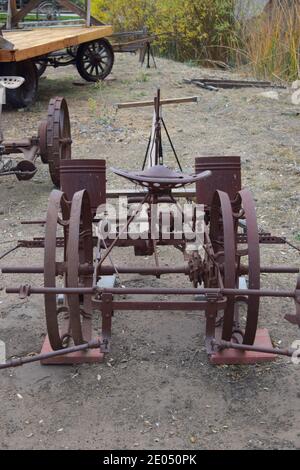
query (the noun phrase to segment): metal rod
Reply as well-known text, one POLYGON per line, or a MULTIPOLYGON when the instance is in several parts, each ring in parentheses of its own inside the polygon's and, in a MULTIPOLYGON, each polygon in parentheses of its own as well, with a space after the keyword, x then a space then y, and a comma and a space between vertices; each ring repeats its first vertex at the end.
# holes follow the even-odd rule
MULTIPOLYGON (((113 198, 112 199, 116 198, 123 197, 139 196, 144 197, 146 191, 132 189, 130 188, 129 188, 127 189, 108 190, 106 194, 108 199, 109 198, 113 198)), ((172 194, 177 197, 180 198, 196 197, 196 190, 194 189, 189 188, 183 189, 176 189, 176 188, 172 190, 172 194)))
POLYGON ((296 298, 296 291, 277 290, 265 289, 254 289, 204 288, 154 288, 105 288, 93 287, 89 288, 75 287, 74 288, 68 287, 41 287, 23 286, 25 285, 18 287, 6 287, 6 293, 11 294, 18 294, 26 290, 28 291, 28 295, 35 294, 44 294, 48 293, 63 294, 85 294, 89 295, 106 293, 110 293, 118 295, 168 295, 200 295, 213 294, 217 296, 227 295, 240 296, 249 296, 274 297, 281 297, 296 298))
MULTIPOLYGON (((189 264, 184 264, 186 265, 182 265, 171 267, 167 266, 158 268, 154 266, 152 267, 130 266, 115 266, 118 272, 124 274, 134 274, 149 275, 178 274, 188 274, 190 271, 189 264)), ((17 266, 6 266, 1 268, 1 272, 4 274, 44 274, 44 266, 33 266, 29 267, 17 266)), ((84 265, 79 265, 79 274, 91 274, 94 272, 94 268, 92 266, 84 265)), ((111 275, 115 273, 115 270, 113 266, 102 266, 99 275, 111 275)), ((65 269, 62 262, 61 264, 61 269, 57 269, 57 274, 67 270, 65 269)))
MULTIPOLYGON (((186 97, 182 98, 168 99, 160 100, 160 105, 179 104, 183 103, 198 102, 199 98, 196 96, 192 96, 194 97, 186 97)), ((129 108, 140 107, 153 106, 154 103, 152 99, 151 101, 129 102, 125 103, 119 103, 115 105, 118 109, 129 108)))
POLYGON ((101 348, 101 342, 98 338, 98 340, 93 340, 87 343, 58 350, 49 352, 50 353, 39 354, 34 356, 26 357, 22 357, 10 360, 5 363, 0 364, 0 369, 4 369, 7 368, 20 366, 27 363, 30 363, 39 361, 58 356, 64 355, 75 352, 80 351, 84 351, 88 349, 97 348, 101 348))
MULTIPOLYGON (((260 272, 263 273, 284 273, 297 274, 300 272, 300 268, 295 266, 279 266, 273 265, 275 266, 261 266, 260 268, 260 272)), ((249 270, 248 266, 241 265, 240 270, 239 269, 240 274, 248 274, 249 270)))
POLYGON ((177 163, 180 170, 181 171, 183 171, 182 167, 179 160, 177 153, 174 146, 167 128, 165 122, 163 118, 161 116, 161 120, 165 131, 169 142, 174 155, 177 163))
POLYGON ((19 246, 21 245, 16 245, 16 246, 8 250, 0 256, 0 260, 2 259, 11 253, 21 247, 19 246))
POLYGON ((89 27, 91 26, 91 0, 86 0, 86 26, 89 27))
MULTIPOLYGON (((131 311, 137 310, 146 311, 160 311, 164 310, 177 311, 191 311, 201 313, 202 311, 206 311, 209 305, 209 301, 200 300, 179 302, 177 301, 138 301, 135 300, 131 301, 112 301, 112 309, 118 311, 128 310, 131 311)), ((217 303, 217 310, 223 310, 225 305, 225 300, 217 303)), ((99 302, 95 301, 93 305, 94 305, 96 309, 99 308, 99 302)))
POLYGON ((28 220, 23 220, 25 221, 21 221, 21 225, 44 225, 46 224, 46 220, 36 220, 32 221, 28 220))
POLYGON ((221 349, 235 349, 243 351, 249 351, 262 352, 264 353, 280 355, 292 357, 293 355, 297 350, 292 348, 288 349, 272 348, 261 347, 253 345, 239 344, 230 342, 222 341, 218 342, 214 340, 213 341, 212 343, 214 347, 215 346, 219 347, 221 349))

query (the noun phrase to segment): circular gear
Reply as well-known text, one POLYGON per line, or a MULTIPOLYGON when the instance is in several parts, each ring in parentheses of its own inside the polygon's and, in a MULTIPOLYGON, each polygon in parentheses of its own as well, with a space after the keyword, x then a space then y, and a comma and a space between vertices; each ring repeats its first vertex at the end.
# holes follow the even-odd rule
MULTIPOLYGON (((216 191, 214 195, 211 208, 210 219, 209 236, 213 250, 214 262, 224 268, 221 271, 221 279, 215 279, 217 282, 221 280, 224 288, 234 288, 237 286, 238 278, 236 266, 236 229, 232 211, 231 201, 227 193, 220 191, 216 191)), ((234 331, 235 317, 235 297, 228 295, 222 323, 222 339, 227 341, 231 340, 234 331)))
MULTIPOLYGON (((93 267, 93 249, 92 226, 92 216, 89 197, 86 190, 75 192, 72 201, 70 216, 69 232, 67 248, 67 286, 72 288, 83 287, 92 287, 92 275, 88 274, 82 275, 79 271, 79 266, 82 265, 89 267, 93 267)), ((89 317, 91 315, 90 296, 84 295, 83 297, 79 294, 67 294, 67 300, 70 316, 71 333, 75 344, 82 344, 85 340, 82 327, 81 317, 89 317)))
POLYGON ((71 135, 69 115, 67 104, 65 99, 61 97, 55 97, 49 101, 47 121, 41 123, 39 131, 40 154, 43 162, 49 164, 49 170, 52 181, 56 187, 60 187, 60 161, 63 159, 71 159, 71 135))
MULTIPOLYGON (((252 194, 247 188, 238 193, 236 201, 234 202, 240 210, 241 217, 246 223, 246 235, 247 241, 246 248, 241 251, 241 256, 248 256, 248 288, 258 290, 260 289, 260 259, 259 236, 256 214, 255 205, 252 194)), ((260 299, 259 295, 246 296, 247 310, 245 329, 243 337, 243 343, 250 345, 254 344, 258 323, 260 299)))
MULTIPOLYGON (((44 267, 44 284, 45 288, 49 287, 51 288, 56 287, 57 267, 57 238, 59 228, 63 229, 63 237, 64 247, 67 243, 69 219, 69 207, 65 195, 61 191, 53 190, 50 195, 48 205, 45 232, 44 267)), ((46 293, 44 297, 46 320, 47 330, 50 344, 53 350, 57 350, 63 348, 63 339, 65 334, 68 334, 70 328, 68 320, 68 309, 65 301, 63 306, 59 306, 57 297, 55 293, 46 293), (65 319, 64 332, 60 332, 59 325, 59 314, 63 312, 65 319)), ((66 254, 64 249, 63 262, 66 262, 66 254)))

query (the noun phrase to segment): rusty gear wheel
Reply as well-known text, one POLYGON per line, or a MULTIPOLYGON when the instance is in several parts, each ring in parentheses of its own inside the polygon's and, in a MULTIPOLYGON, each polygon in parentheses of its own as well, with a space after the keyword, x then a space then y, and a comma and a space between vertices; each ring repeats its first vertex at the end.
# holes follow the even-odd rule
POLYGON ((52 181, 56 187, 60 187, 60 172, 59 174, 60 162, 63 159, 71 159, 71 135, 69 115, 67 104, 64 98, 60 97, 55 97, 49 101, 47 120, 41 123, 39 130, 40 153, 42 161, 49 164, 49 170, 52 181))
MULTIPOLYGON (((63 236, 64 246, 66 246, 67 242, 70 213, 69 207, 65 195, 61 191, 53 190, 50 195, 48 205, 45 233, 44 268, 44 285, 51 288, 56 287, 57 269, 57 238, 59 229, 63 230, 63 236)), ((44 297, 47 330, 50 344, 53 350, 55 350, 63 348, 63 339, 70 331, 68 308, 65 301, 60 307, 56 294, 47 293, 44 297), (59 316, 61 313, 64 317, 63 327, 61 332, 59 326, 59 316)), ((66 252, 64 248, 64 250, 62 262, 66 262, 66 252)))
MULTIPOLYGON (((228 194, 222 191, 216 191, 213 198, 210 217, 211 215, 209 234, 216 262, 223 266, 221 274, 222 278, 221 280, 224 288, 237 288, 238 276, 236 262, 236 242, 237 222, 234 221, 231 202, 228 194)), ((234 296, 227 296, 227 300, 222 323, 222 339, 227 341, 231 340, 235 324, 235 300, 234 296)))

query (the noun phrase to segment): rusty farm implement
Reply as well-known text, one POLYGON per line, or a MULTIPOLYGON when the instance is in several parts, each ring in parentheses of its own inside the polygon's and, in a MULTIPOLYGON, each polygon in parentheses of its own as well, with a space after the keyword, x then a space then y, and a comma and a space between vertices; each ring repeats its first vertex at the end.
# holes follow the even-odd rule
POLYGON ((39 156, 44 164, 48 164, 50 174, 53 184, 58 188, 60 184, 60 175, 59 170, 60 160, 71 159, 71 137, 69 115, 67 104, 64 98, 56 97, 50 100, 48 108, 47 118, 40 124, 37 135, 29 138, 16 138, 12 140, 6 140, 1 129, 1 108, 4 98, 6 89, 14 89, 20 86, 25 80, 21 77, 0 77, 0 176, 4 176, 15 175, 18 180, 29 180, 35 175, 37 168, 35 164, 39 156), (24 158, 16 163, 13 159, 5 157, 14 154, 22 154, 24 158))
POLYGON ((2 273, 27 273, 44 275, 44 286, 24 285, 6 288, 7 294, 17 294, 24 299, 34 295, 42 295, 44 300, 47 334, 42 353, 36 356, 12 359, 0 366, 3 368, 40 360, 45 364, 61 364, 100 361, 110 349, 113 312, 144 310, 153 312, 176 311, 194 312, 205 320, 205 347, 212 363, 251 363, 275 358, 275 354, 292 356, 296 350, 274 348, 266 330, 258 329, 260 300, 265 297, 291 299, 291 313, 284 318, 296 327, 300 327, 300 279, 298 266, 261 266, 260 249, 264 244, 285 244, 285 239, 260 231, 257 224, 254 201, 250 191, 241 187, 241 166, 239 157, 197 157, 194 174, 184 174, 162 115, 162 107, 167 104, 196 101, 196 98, 161 100, 159 90, 153 102, 121 104, 120 108, 154 105, 153 125, 142 169, 135 171, 112 169, 115 174, 135 184, 136 189, 117 191, 106 191, 106 160, 68 160, 60 162, 61 190, 53 190, 50 196, 46 218, 38 223, 45 225, 45 236, 19 242, 23 248, 39 248, 44 250, 44 264, 39 266, 2 267, 2 273), (115 274, 119 277, 128 273, 159 278, 173 274, 183 276, 178 288, 171 281, 168 287, 129 287, 105 283, 106 277, 115 274), (265 289, 261 284, 261 273, 289 273, 297 277, 289 290, 265 289), (113 223, 109 212, 108 201, 117 197, 127 195, 125 220, 119 213, 113 223), (115 252, 124 247, 133 247, 138 264, 115 264, 115 252), (166 135, 179 167, 178 172, 164 165, 163 133, 166 135), (162 264, 159 251, 160 246, 169 247, 169 264, 162 264), (92 319, 101 318, 97 337, 92 336, 92 319), (184 198, 189 199, 190 218, 186 219, 185 210, 181 202, 184 198), (171 265, 173 251, 182 256, 182 263, 171 265), (167 220, 159 209, 160 205, 173 209, 167 220), (184 223, 186 230, 181 230, 177 220, 184 223), (189 185, 195 185, 195 190, 185 189, 189 185))

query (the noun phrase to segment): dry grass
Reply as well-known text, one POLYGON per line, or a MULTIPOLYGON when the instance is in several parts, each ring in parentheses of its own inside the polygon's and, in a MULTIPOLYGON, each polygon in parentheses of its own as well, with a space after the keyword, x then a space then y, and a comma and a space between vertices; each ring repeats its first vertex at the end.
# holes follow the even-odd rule
MULTIPOLYGON (((115 30, 135 30, 146 26, 149 31, 158 35, 158 39, 155 44, 155 51, 157 55, 184 62, 212 66, 232 66, 247 65, 251 70, 252 74, 260 78, 267 78, 284 80, 295 80, 299 75, 300 29, 300 0, 280 0, 272 2, 273 8, 251 19, 239 17, 237 21, 237 0, 94 0, 92 6, 93 14, 101 20, 113 24, 115 30)), ((243 0, 244 9, 256 14, 253 1, 243 0)))
POLYGON ((241 26, 240 32, 243 43, 243 48, 249 63, 255 75, 259 77, 268 78, 273 77, 285 80, 293 80, 299 77, 300 32, 300 1, 296 1, 282 0, 272 11, 266 12, 262 15, 241 26))

